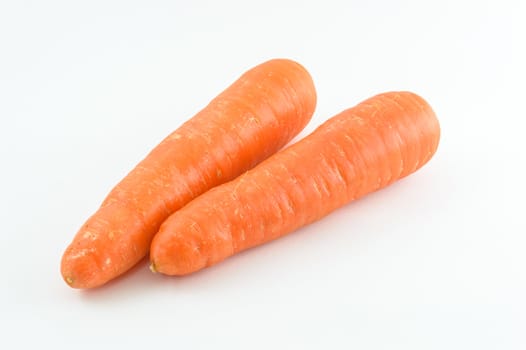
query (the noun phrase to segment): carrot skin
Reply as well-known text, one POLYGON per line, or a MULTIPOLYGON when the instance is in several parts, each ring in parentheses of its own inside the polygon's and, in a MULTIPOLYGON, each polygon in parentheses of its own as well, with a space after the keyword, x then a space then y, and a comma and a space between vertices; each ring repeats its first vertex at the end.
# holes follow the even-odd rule
POLYGON ((316 105, 316 95, 312 79, 306 70, 296 62, 285 59, 274 59, 252 68, 214 99, 202 110, 163 140, 111 191, 95 214, 81 227, 62 257, 61 272, 66 283, 74 288, 91 288, 99 286, 120 275, 140 261, 148 252, 152 238, 166 218, 194 198, 211 188, 234 178, 276 152, 301 131, 310 119, 316 105))
POLYGON ((433 110, 421 97, 409 92, 391 92, 375 96, 335 116, 316 129, 313 133, 291 146, 279 152, 234 180, 212 189, 192 201, 165 221, 152 242, 150 256, 152 269, 167 275, 185 275, 212 265, 236 253, 280 237, 321 218, 349 202, 386 186, 414 172, 428 161, 436 151, 440 136, 440 128, 433 110))

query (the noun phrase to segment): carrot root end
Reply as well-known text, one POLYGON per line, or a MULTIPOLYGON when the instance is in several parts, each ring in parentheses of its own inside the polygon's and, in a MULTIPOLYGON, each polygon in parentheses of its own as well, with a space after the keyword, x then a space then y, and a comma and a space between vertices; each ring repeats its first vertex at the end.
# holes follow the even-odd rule
POLYGON ((155 263, 152 261, 149 266, 150 271, 155 274, 156 273, 158 272, 156 268, 155 263))

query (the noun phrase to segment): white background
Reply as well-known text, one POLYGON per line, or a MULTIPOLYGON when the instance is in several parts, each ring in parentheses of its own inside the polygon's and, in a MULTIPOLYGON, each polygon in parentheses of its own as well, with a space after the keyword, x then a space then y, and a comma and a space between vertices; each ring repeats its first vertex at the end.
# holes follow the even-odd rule
POLYGON ((523 1, 296 1, 264 1, 257 3, 225 1, 62 1, 0 1, 0 148, 1 232, 0 347, 4 349, 38 347, 88 349, 120 346, 128 348, 233 349, 325 348, 390 349, 526 349, 526 328, 525 119, 525 6, 523 1), (285 238, 244 253, 207 270, 180 279, 150 274, 145 261, 121 279, 94 291, 71 290, 58 274, 61 254, 81 224, 95 210, 111 187, 162 139, 250 67, 274 57, 290 57, 302 63, 312 73, 319 96, 317 112, 302 136, 326 119, 378 92, 404 89, 420 93, 434 108, 442 125, 442 139, 436 156, 419 172, 382 191, 342 208, 328 217, 285 238))

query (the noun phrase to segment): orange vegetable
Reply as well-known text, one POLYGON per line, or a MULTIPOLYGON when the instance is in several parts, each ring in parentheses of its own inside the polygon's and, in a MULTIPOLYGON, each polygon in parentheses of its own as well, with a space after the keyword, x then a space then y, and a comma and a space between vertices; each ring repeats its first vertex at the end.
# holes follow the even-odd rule
POLYGON ((167 137, 112 190, 96 213, 82 226, 63 255, 61 269, 64 280, 73 288, 89 288, 99 286, 127 271, 147 254, 152 239, 162 222, 171 214, 202 193, 215 186, 232 179, 274 153, 299 133, 310 119, 316 105, 316 95, 311 77, 303 67, 294 61, 275 58, 248 71, 192 118, 167 137))
POLYGON ((320 218, 351 201, 384 187, 418 169, 430 159, 438 146, 440 131, 438 122, 430 106, 420 96, 407 92, 392 92, 375 96, 335 116, 299 142, 281 151, 234 180, 210 190, 170 216, 163 224, 153 240, 150 254, 152 270, 171 275, 182 275, 191 273, 212 265, 236 253, 280 237, 320 218))

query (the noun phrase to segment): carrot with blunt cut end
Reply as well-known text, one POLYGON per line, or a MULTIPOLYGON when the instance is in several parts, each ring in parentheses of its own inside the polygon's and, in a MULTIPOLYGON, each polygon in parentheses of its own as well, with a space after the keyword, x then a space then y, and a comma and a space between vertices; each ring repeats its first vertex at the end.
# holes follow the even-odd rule
POLYGON ((152 238, 166 218, 194 198, 211 188, 234 178, 276 152, 300 132, 311 118, 316 102, 315 88, 308 72, 296 62, 285 59, 274 59, 257 66, 247 72, 213 100, 207 106, 161 142, 112 190, 95 214, 81 227, 62 257, 61 272, 67 284, 75 288, 90 288, 99 286, 120 275, 140 261, 148 252, 152 238))
POLYGON ((236 253, 280 237, 320 218, 351 201, 384 187, 414 172, 428 161, 436 151, 440 135, 439 124, 430 106, 421 97, 409 92, 391 92, 375 96, 337 115, 316 129, 313 133, 230 182, 217 187, 200 196, 172 215, 164 222, 152 243, 150 255, 152 270, 171 275, 185 275, 214 264, 236 253))

